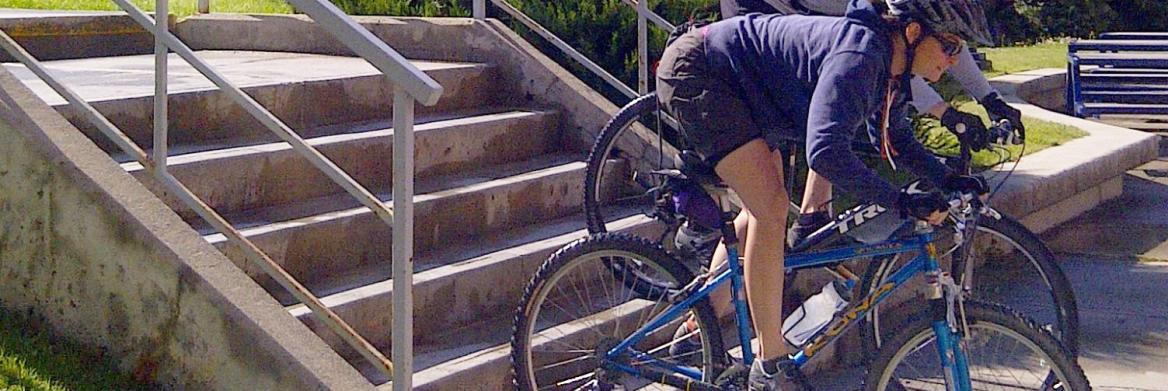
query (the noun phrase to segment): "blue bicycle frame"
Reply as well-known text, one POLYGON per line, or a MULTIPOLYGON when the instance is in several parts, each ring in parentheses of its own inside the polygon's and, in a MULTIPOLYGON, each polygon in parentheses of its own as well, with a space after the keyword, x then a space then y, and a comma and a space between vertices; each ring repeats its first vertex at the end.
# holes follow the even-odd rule
MULTIPOLYGON (((966 358, 960 346, 960 335, 948 319, 949 308, 942 289, 941 270, 937 260, 936 246, 932 243, 934 236, 931 228, 925 228, 913 235, 870 245, 858 245, 789 255, 784 261, 788 271, 828 266, 856 258, 917 252, 917 256, 899 269, 864 298, 853 304, 790 358, 799 368, 813 357, 825 346, 833 342, 858 319, 867 316, 868 312, 915 275, 924 274, 931 290, 929 301, 940 360, 947 382, 957 390, 972 390, 966 358)), ((600 365, 604 368, 655 381, 662 381, 670 374, 681 374, 687 386, 701 383, 702 373, 699 369, 664 361, 633 349, 650 331, 659 329, 680 316, 697 302, 724 284, 730 281, 744 364, 750 365, 755 358, 750 343, 752 338, 746 302, 738 296, 744 284, 740 262, 727 262, 730 266, 697 291, 664 311, 606 353, 600 365), (662 371, 647 371, 621 362, 620 358, 627 355, 638 364, 647 364, 662 371)), ((729 259, 738 260, 737 240, 727 235, 729 259)))

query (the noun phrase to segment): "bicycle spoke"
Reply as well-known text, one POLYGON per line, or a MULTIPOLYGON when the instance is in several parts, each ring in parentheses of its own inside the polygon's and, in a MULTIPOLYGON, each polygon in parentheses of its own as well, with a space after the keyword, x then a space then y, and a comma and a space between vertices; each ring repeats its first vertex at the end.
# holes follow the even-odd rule
POLYGON ((554 368, 583 361, 595 357, 591 355, 592 351, 586 351, 590 355, 562 361, 548 365, 541 366, 536 368, 538 370, 542 370, 554 368))

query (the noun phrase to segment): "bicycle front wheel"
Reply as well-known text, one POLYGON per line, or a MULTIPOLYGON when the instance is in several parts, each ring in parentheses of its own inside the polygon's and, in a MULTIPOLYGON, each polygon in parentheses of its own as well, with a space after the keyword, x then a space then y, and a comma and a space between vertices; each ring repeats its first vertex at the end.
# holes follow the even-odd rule
MULTIPOLYGON (((968 335, 962 336, 961 345, 968 362, 968 373, 974 390, 1060 390, 1085 391, 1091 389, 1088 381, 1071 353, 1047 331, 1026 320, 1019 314, 1003 306, 967 300, 965 307, 968 335)), ((946 375, 940 364, 938 342, 927 310, 923 312, 899 328, 899 332, 882 347, 868 374, 865 384, 865 390, 947 390, 946 375)))
MULTIPOLYGON (((1038 237, 1018 222, 1006 216, 1000 219, 982 218, 972 241, 966 244, 970 249, 969 253, 954 252, 940 259, 944 263, 949 263, 955 279, 960 282, 967 278, 972 288, 972 299, 984 301, 1005 303, 1020 311, 1056 336, 1074 353, 1078 346, 1078 312, 1072 288, 1051 252, 1038 237), (974 266, 972 274, 965 274, 965 264, 971 261, 974 266)), ((885 313, 889 310, 876 307, 871 310, 861 331, 867 352, 876 352, 895 329, 888 328, 900 321, 885 313)), ((872 262, 861 283, 861 292, 866 295, 888 278, 899 266, 901 258, 890 258, 880 262, 872 262)), ((945 249, 953 247, 942 243, 938 247, 945 249)), ((914 300, 901 296, 900 300, 914 300)))
POLYGON ((626 353, 607 361, 602 356, 671 307, 669 296, 693 279, 693 275, 659 247, 643 238, 619 234, 602 234, 586 237, 556 252, 541 267, 526 288, 516 314, 512 340, 512 367, 516 386, 522 390, 567 389, 611 389, 614 385, 626 389, 639 389, 651 383, 646 378, 618 368, 613 364, 645 374, 671 364, 702 380, 711 382, 720 369, 724 355, 721 336, 714 313, 707 300, 699 300, 691 308, 662 326, 648 331, 645 338, 631 347, 626 353), (636 274, 623 272, 636 269, 636 274), (684 331, 677 331, 685 323, 684 331))

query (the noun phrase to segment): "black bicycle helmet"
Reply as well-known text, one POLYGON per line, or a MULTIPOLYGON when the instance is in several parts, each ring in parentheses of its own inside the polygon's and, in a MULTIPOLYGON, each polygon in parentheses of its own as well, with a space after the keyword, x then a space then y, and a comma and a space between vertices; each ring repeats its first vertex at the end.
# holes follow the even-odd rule
POLYGON ((994 44, 990 33, 981 0, 887 0, 888 9, 892 15, 920 22, 933 31, 938 32, 955 34, 967 40, 973 41, 983 45, 990 46, 994 44))

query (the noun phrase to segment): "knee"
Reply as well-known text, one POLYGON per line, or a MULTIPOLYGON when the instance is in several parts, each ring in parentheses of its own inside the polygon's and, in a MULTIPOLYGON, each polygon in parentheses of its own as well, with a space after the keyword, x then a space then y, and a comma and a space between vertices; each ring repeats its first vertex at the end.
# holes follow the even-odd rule
POLYGON ((785 191, 777 191, 773 196, 769 197, 765 207, 758 210, 751 210, 750 212, 756 223, 760 224, 760 228, 769 230, 780 229, 785 229, 789 205, 789 198, 785 191))

